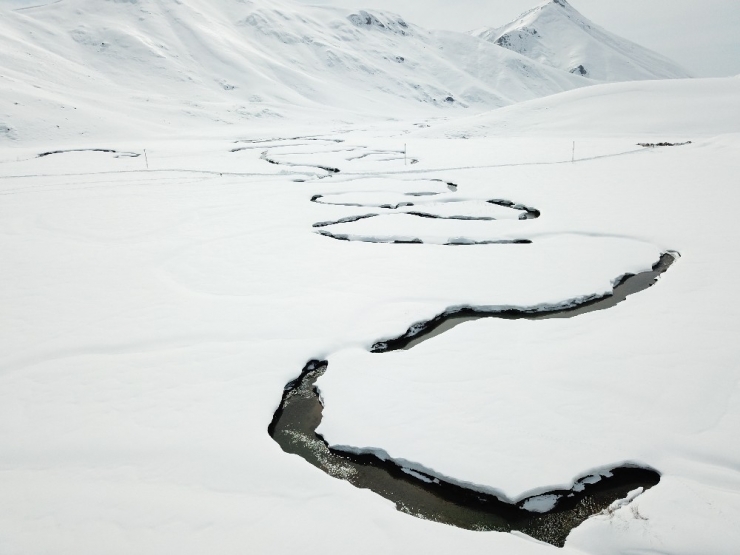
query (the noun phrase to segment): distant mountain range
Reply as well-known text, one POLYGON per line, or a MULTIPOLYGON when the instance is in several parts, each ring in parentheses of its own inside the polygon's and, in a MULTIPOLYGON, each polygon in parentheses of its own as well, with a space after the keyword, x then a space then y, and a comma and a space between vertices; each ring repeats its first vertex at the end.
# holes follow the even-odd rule
POLYGON ((688 73, 669 59, 609 32, 584 17, 565 0, 550 0, 526 12, 514 21, 500 28, 484 28, 472 31, 472 35, 515 52, 546 65, 596 80, 609 82, 690 77, 688 73))
POLYGON ((562 0, 542 5, 504 29, 470 34, 422 29, 391 13, 307 6, 287 0, 10 0, 0 3, 0 140, 69 138, 93 134, 112 134, 125 127, 127 133, 166 133, 207 125, 219 126, 278 119, 306 110, 340 121, 350 113, 392 117, 455 113, 467 108, 478 112, 589 85, 596 79, 610 80, 686 76, 673 63, 591 25, 562 0))

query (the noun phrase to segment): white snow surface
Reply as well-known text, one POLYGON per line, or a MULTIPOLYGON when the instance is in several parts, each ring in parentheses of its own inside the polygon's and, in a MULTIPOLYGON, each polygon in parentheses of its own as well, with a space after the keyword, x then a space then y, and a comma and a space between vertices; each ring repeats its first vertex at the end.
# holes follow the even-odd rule
MULTIPOLYGON (((504 136, 558 137, 576 139, 583 137, 619 137, 632 136, 640 142, 685 141, 697 138, 736 133, 740 127, 740 81, 736 78, 694 79, 635 82, 598 85, 488 112, 441 123, 416 133, 423 136, 445 136, 458 138, 504 136)), ((576 157, 591 156, 578 149, 576 157)))
POLYGON ((523 508, 531 512, 545 513, 551 510, 556 506, 560 496, 551 494, 529 498, 523 505, 523 508))
MULTIPOLYGON (((621 272, 608 266, 607 258, 635 269, 661 251, 676 249, 682 256, 655 286, 610 309, 564 320, 526 321, 482 320, 466 323, 409 350, 375 355, 362 348, 348 348, 329 357, 329 370, 318 382, 326 408, 319 432, 333 445, 357 451, 379 451, 407 467, 516 500, 561 487, 570 487, 579 476, 629 462, 657 469, 663 476, 660 484, 640 498, 640 512, 648 521, 620 512, 590 520, 571 534, 567 545, 593 553, 653 552, 692 553, 702 548, 715 553, 732 553, 739 539, 732 522, 740 513, 738 468, 740 449, 734 440, 740 425, 740 396, 734 321, 740 313, 734 290, 738 260, 732 252, 737 236, 735 216, 738 135, 726 135, 681 147, 669 147, 570 164, 514 167, 457 172, 471 182, 480 181, 484 173, 499 183, 516 183, 517 192, 544 212, 539 221, 511 222, 532 228, 533 245, 465 248, 492 254, 490 270, 478 276, 488 287, 488 302, 474 301, 467 282, 447 279, 448 288, 457 292, 459 306, 536 306, 536 296, 557 289, 560 269, 566 271, 570 285, 602 268, 602 287, 586 286, 595 293, 621 272), (512 255, 541 262, 549 269, 536 271, 504 258, 512 255), (646 537, 659 538, 663 552, 649 546, 646 537), (566 229, 583 232, 583 243, 564 233, 566 229), (586 266, 579 265, 565 254, 584 255, 586 266), (587 253, 589 240, 608 251, 587 253), (644 249, 645 262, 626 262, 644 249), (657 530, 670 524, 671 532, 664 535, 657 530), (536 238, 547 230, 552 239, 536 238), (564 240, 564 251, 552 250, 564 240)), ((382 336, 389 339, 406 331, 400 327, 382 336)))
MULTIPOLYGON (((552 552, 556 549, 506 534, 466 532, 411 518, 372 494, 333 479, 281 451, 265 433, 284 386, 309 359, 328 357, 329 370, 319 383, 327 406, 321 430, 332 443, 385 452, 405 465, 518 499, 625 461, 649 465, 664 473, 660 484, 636 500, 642 520, 628 507, 591 519, 572 533, 564 553, 693 552, 732 553, 739 540, 734 523, 740 514, 737 436, 740 404, 733 323, 740 310, 733 294, 739 262, 734 253, 738 135, 716 137, 675 149, 634 149, 635 137, 592 140, 587 147, 602 158, 566 164, 562 139, 413 140, 418 165, 379 161, 367 177, 302 173, 264 162, 258 149, 233 153, 233 140, 159 142, 149 148, 149 172, 139 159, 98 152, 73 152, 34 158, 35 147, 7 152, 2 165, 2 351, 0 544, 5 552, 114 553, 242 551, 244 544, 264 552, 324 552, 319 536, 359 553, 408 551, 481 553, 496 549, 520 553, 552 552), (466 237, 471 223, 510 227, 532 239, 534 244, 458 247, 338 242, 316 234, 312 224, 367 209, 309 202, 313 195, 385 190, 390 193, 444 192, 452 180, 466 198, 504 198, 539 208, 543 217, 530 221, 455 222, 466 237), (407 352, 371 355, 367 347, 456 305, 533 307, 558 304, 605 293, 621 274, 648 269, 666 249, 678 249, 683 256, 658 284, 615 308, 570 320, 533 322, 482 321, 463 325, 407 352)), ((400 137, 379 138, 381 127, 341 135, 348 145, 393 149, 400 137)), ((316 157, 334 146, 316 143, 316 157)), ((119 151, 134 151, 132 143, 120 142, 119 151)), ((276 128, 273 136, 288 136, 288 128, 276 128)))
POLYGON ((473 35, 547 65, 596 80, 609 82, 654 79, 686 78, 690 75, 675 63, 663 56, 616 35, 590 21, 564 0, 549 0, 526 12, 510 23, 499 28, 486 27, 470 32, 473 35))
POLYGON ((467 35, 425 31, 395 15, 297 6, 288 2, 11 0, 0 7, 0 554, 75 554, 388 553, 734 554, 740 542, 739 364, 735 337, 740 305, 735 290, 740 261, 736 251, 740 130, 735 79, 600 86, 538 100, 541 96, 582 86, 590 82, 467 35), (310 359, 328 359, 330 368, 319 383, 326 408, 321 430, 332 444, 389 454, 411 472, 421 471, 519 500, 624 462, 648 465, 663 473, 660 485, 576 528, 563 551, 513 534, 464 531, 411 517, 369 491, 356 489, 283 452, 266 432, 284 389, 310 359), (466 323, 407 352, 370 355, 368 348, 452 307, 557 307, 607 293, 620 275, 646 270, 669 248, 682 256, 656 286, 611 309, 568 320, 466 323), (314 223, 339 222, 324 229, 377 237, 417 236, 432 244, 401 245, 338 241, 320 235, 314 223), (532 245, 438 245, 451 237, 470 241, 525 237, 532 245), (433 220, 405 213, 417 208, 441 215, 492 215, 496 221, 433 220), (504 199, 542 211, 537 220, 518 221, 519 211, 480 203, 504 199), (685 147, 644 149, 635 145, 647 138, 694 140, 685 147), (528 99, 525 104, 467 119, 465 114, 528 99), (328 201, 353 198, 358 206, 310 201, 317 195, 328 201), (381 207, 408 197, 417 206, 381 207), (577 161, 570 163, 572 138, 578 137, 577 161), (629 106, 645 118, 624 116, 629 106))

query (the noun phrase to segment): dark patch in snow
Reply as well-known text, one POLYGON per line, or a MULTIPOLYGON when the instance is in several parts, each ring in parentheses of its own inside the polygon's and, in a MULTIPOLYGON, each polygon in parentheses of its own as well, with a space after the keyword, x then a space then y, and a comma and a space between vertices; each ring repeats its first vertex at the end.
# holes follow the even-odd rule
POLYGON ((319 136, 299 136, 295 137, 272 138, 266 139, 244 139, 233 141, 236 143, 259 144, 264 143, 292 141, 300 141, 304 140, 309 141, 314 141, 338 143, 344 142, 344 139, 330 139, 319 136))
MULTIPOLYGON (((326 166, 306 164, 301 164, 286 162, 281 162, 274 159, 268 157, 268 151, 262 151, 260 158, 265 161, 271 164, 276 165, 284 165, 290 167, 312 167, 323 170, 330 174, 340 173, 341 169, 326 166)), ((238 151, 240 149, 236 149, 231 151, 234 152, 238 151)))
POLYGON ((588 76, 588 72, 582 64, 572 69, 571 68, 570 73, 577 74, 586 77, 588 76))
MULTIPOLYGON (((401 213, 411 216, 432 219, 467 221, 496 221, 495 217, 479 216, 455 215, 447 216, 430 213, 422 205, 416 210, 401 213)), ((416 206, 411 202, 402 202, 395 204, 365 204, 354 202, 330 202, 322 201, 324 195, 318 194, 311 197, 311 202, 336 206, 359 207, 375 207, 393 211, 403 208, 416 206)), ((541 214, 539 210, 504 199, 494 199, 485 202, 492 204, 520 211, 519 220, 538 219, 541 214)), ((460 237, 445 243, 446 246, 488 245, 499 244, 531 244, 530 240, 526 239, 502 240, 476 240, 460 237)), ((320 234, 337 240, 378 243, 398 242, 390 240, 379 239, 375 237, 353 237, 347 234, 336 234, 323 229, 320 234)), ((357 217, 353 216, 333 222, 324 222, 314 225, 314 227, 327 227, 334 224, 349 223, 378 215, 379 214, 357 217)), ((439 194, 434 192, 412 192, 405 195, 415 197, 435 196, 439 194)), ((453 191, 457 191, 457 185, 451 182, 447 182, 448 187, 453 191)), ((467 201, 460 201, 447 199, 442 202, 450 203, 467 201)), ((409 242, 422 243, 417 237, 409 242)), ((439 179, 431 179, 436 182, 445 182, 439 179)))
MULTIPOLYGON (((369 236, 367 237, 353 237, 347 234, 337 234, 321 228, 318 233, 322 235, 336 240, 367 243, 382 244, 413 244, 418 245, 425 244, 423 240, 415 237, 406 239, 382 238, 369 236)), ((476 241, 463 238, 459 238, 443 244, 442 246, 467 246, 490 245, 514 245, 531 244, 532 242, 526 239, 504 240, 490 240, 476 241)), ((410 214, 415 216, 418 214, 410 214)))
POLYGON ((488 245, 527 245, 532 244, 532 241, 528 239, 500 240, 481 240, 477 241, 464 238, 459 238, 444 244, 447 246, 465 246, 488 245))
POLYGON ((517 204, 507 200, 496 199, 487 201, 488 203, 517 210, 520 210, 524 212, 519 218, 521 220, 525 220, 536 219, 541 216, 541 212, 535 208, 531 208, 521 204, 517 204))
POLYGON ((348 16, 348 20, 354 25, 358 27, 363 27, 369 29, 376 29, 385 31, 389 31, 396 34, 405 36, 410 34, 408 23, 401 19, 393 19, 383 15, 377 16, 364 10, 362 10, 357 13, 348 16), (381 21, 381 17, 385 18, 385 22, 381 21))
POLYGON ((522 532, 543 541, 562 548, 570 531, 591 516, 606 509, 615 501, 626 498, 629 493, 640 487, 648 489, 660 483, 660 474, 654 470, 633 465, 626 465, 600 472, 597 477, 590 473, 577 479, 570 490, 554 490, 513 503, 490 494, 467 488, 436 476, 427 471, 398 464, 394 461, 370 452, 350 452, 332 448, 316 431, 323 417, 323 407, 315 383, 329 369, 327 360, 310 360, 299 376, 284 387, 281 402, 268 428, 268 433, 285 452, 297 455, 334 478, 346 480, 356 487, 370 490, 395 503, 397 510, 419 517, 469 530, 482 531, 522 532), (545 496, 552 497, 547 504, 537 503, 545 496))
POLYGON ((412 212, 405 212, 406 214, 425 218, 434 219, 464 220, 465 221, 494 221, 497 219, 492 217, 487 217, 479 216, 481 217, 467 216, 443 216, 422 212, 418 212, 414 211, 412 212))
POLYGON ((318 233, 323 236, 331 238, 336 240, 345 241, 349 242, 350 240, 349 236, 346 235, 334 234, 325 230, 320 230, 318 233))
POLYGON ((321 228, 318 232, 319 234, 336 240, 345 241, 349 241, 378 244, 424 244, 420 238, 396 239, 390 238, 386 239, 370 237, 352 238, 346 234, 336 234, 321 228))
POLYGON ((413 207, 415 203, 407 202, 403 202, 394 205, 390 204, 386 204, 380 205, 380 208, 391 210, 396 210, 402 207, 413 207))
POLYGON ((123 157, 135 158, 141 156, 141 153, 127 152, 121 152, 109 149, 89 148, 91 149, 71 149, 54 151, 50 151, 38 154, 37 157, 40 158, 53 155, 77 152, 86 152, 109 153, 116 154, 115 158, 125 158, 123 157))
POLYGON ((656 143, 638 143, 638 147, 639 146, 646 148, 664 147, 683 146, 687 145, 692 144, 692 141, 685 141, 687 142, 675 143, 664 142, 656 143))
POLYGON ((651 270, 637 275, 626 274, 616 282, 612 294, 579 302, 549 307, 498 309, 490 310, 468 307, 450 309, 427 322, 414 324, 402 335, 396 338, 384 340, 373 345, 371 352, 384 352, 410 348, 443 332, 465 321, 484 318, 517 319, 533 319, 568 318, 587 313, 610 308, 624 301, 629 296, 647 289, 656 283, 660 275, 667 271, 675 261, 678 255, 665 253, 651 270))
POLYGON ((341 170, 337 168, 335 168, 324 166, 315 166, 317 167, 320 169, 321 169, 330 173, 340 173, 341 170))
POLYGON ((334 221, 321 222, 313 224, 313 228, 320 228, 338 224, 355 222, 364 219, 372 218, 379 214, 367 214, 365 215, 361 215, 345 217, 338 220, 334 221))
POLYGON ((446 183, 447 186, 450 191, 455 192, 458 190, 458 185, 452 182, 445 182, 444 180, 440 179, 432 179, 432 181, 446 183))

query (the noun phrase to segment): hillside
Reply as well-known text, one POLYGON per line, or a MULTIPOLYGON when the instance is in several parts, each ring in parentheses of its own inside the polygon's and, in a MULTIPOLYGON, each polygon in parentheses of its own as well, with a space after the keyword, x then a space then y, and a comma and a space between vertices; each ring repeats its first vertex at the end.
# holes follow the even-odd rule
POLYGON ((174 3, 152 0, 131 1, 63 0, 39 6, 19 6, 17 1, 0 8, 0 139, 31 140, 105 134, 181 133, 184 128, 277 120, 302 110, 310 110, 314 117, 338 121, 358 113, 387 117, 422 113, 443 115, 452 111, 489 109, 586 85, 588 80, 562 72, 462 33, 429 32, 393 14, 302 6, 285 0, 244 2, 192 0, 174 3))
POLYGON ((740 80, 736 78, 709 78, 604 84, 567 92, 440 124, 425 132, 429 135, 444 135, 452 137, 482 137, 507 135, 580 136, 627 136, 663 139, 688 140, 696 137, 735 133, 740 129, 740 113, 737 109, 737 100, 740 96, 740 80))

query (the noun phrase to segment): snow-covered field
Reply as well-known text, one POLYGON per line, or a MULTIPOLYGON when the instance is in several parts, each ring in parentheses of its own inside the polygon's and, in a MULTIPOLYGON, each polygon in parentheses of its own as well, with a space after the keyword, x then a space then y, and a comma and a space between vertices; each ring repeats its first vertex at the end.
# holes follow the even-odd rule
POLYGON ((0 111, 0 554, 402 553, 735 554, 740 543, 740 359, 736 342, 740 303, 736 294, 740 150, 740 78, 654 81, 593 86, 566 93, 587 81, 472 37, 399 26, 353 23, 350 12, 249 2, 223 3, 210 12, 207 3, 104 2, 93 22, 89 0, 67 0, 41 7, 17 0, 2 9, 0 111), (355 488, 282 451, 266 432, 286 386, 311 359, 330 361, 319 385, 325 408, 320 431, 329 443, 349 450, 380 453, 404 465, 513 500, 571 485, 576 478, 628 463, 660 471, 659 485, 574 529, 562 551, 519 534, 467 531, 406 515, 370 491, 355 488), (406 351, 369 353, 370 346, 455 307, 535 309, 570 304, 610 292, 621 275, 648 270, 668 250, 681 255, 655 286, 610 309, 557 321, 470 321, 406 351), (352 69, 315 80, 332 49, 346 56, 403 66, 386 58, 389 44, 407 47, 429 65, 402 78, 394 71, 352 69), (259 40, 261 53, 235 55, 281 16, 291 36, 321 36, 323 43, 259 40), (223 29, 212 52, 232 52, 218 69, 192 40, 205 29, 223 29), (457 81, 470 111, 450 102, 416 104, 457 81), (229 96, 251 82, 261 95, 245 113, 229 96), (241 10, 253 10, 254 22, 232 31, 241 10), (473 70, 480 56, 491 56, 490 74, 473 70), (692 142, 682 146, 643 148, 637 143, 692 142), (366 110, 353 105, 360 90, 369 90, 366 110), (152 28, 137 35, 144 11, 152 28), (266 62, 278 43, 286 49, 266 62), (527 101, 489 112, 483 108, 527 101))

